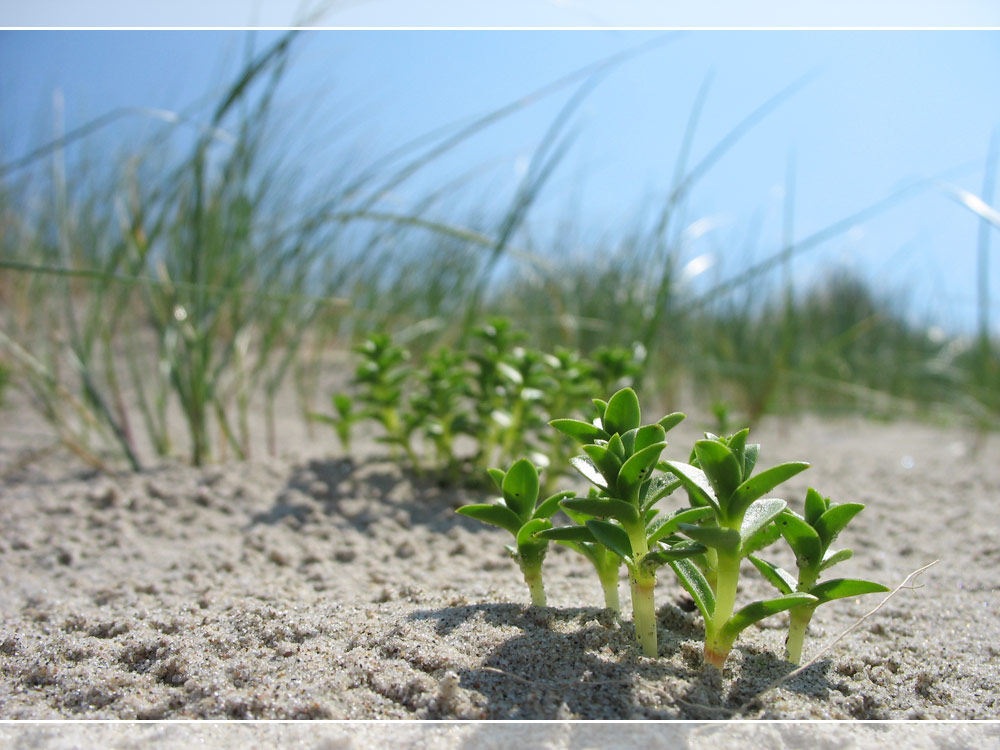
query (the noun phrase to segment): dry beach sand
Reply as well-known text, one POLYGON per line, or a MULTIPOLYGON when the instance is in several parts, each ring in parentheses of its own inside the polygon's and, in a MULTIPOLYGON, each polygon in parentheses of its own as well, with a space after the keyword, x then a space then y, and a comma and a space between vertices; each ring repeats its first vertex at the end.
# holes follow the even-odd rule
MULTIPOLYGON (((657 586, 660 658, 645 659, 633 645, 626 586, 621 584, 625 623, 618 623, 600 608, 601 592, 590 564, 569 550, 554 545, 545 564, 550 608, 528 608, 526 588, 503 548, 507 534, 456 515, 455 507, 482 497, 407 477, 372 444, 351 459, 341 454, 331 433, 284 442, 281 456, 199 469, 168 461, 139 473, 95 474, 58 451, 35 452, 45 431, 15 399, 0 416, 0 719, 43 719, 996 719, 1000 714, 1000 596, 1000 440, 958 429, 811 418, 763 423, 752 436, 763 444, 760 466, 801 458, 814 464, 781 492, 799 510, 808 485, 840 502, 860 501, 869 507, 839 539, 856 553, 836 574, 874 578, 894 588, 918 567, 940 560, 919 577, 920 588, 902 590, 803 673, 761 693, 792 668, 781 659, 785 620, 781 614, 742 634, 720 684, 702 676, 700 617, 667 571, 657 586)), ((818 610, 806 644, 807 659, 881 601, 881 594, 833 603, 818 610)), ((45 727, 0 726, 4 746, 43 746, 45 727)), ((683 457, 700 426, 692 419, 673 432, 667 457, 683 457)), ((741 600, 770 594, 769 586, 749 567, 741 585, 741 600)), ((349 747, 332 735, 313 735, 305 747, 349 747)), ((590 745, 554 734, 551 747, 590 745)), ((94 725, 73 731, 116 731, 94 725)), ((157 744, 137 736, 135 747, 157 744)))

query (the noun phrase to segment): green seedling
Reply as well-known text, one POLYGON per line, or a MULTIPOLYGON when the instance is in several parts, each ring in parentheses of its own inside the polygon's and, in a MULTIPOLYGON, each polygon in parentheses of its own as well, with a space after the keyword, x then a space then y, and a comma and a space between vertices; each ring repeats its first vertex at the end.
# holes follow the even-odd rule
MULTIPOLYGON (((585 524, 596 517, 562 506, 563 512, 577 525, 554 528, 539 532, 538 536, 567 546, 585 557, 594 567, 601 584, 606 608, 612 610, 616 615, 620 614, 620 603, 618 587, 622 557, 599 541, 585 524)), ((597 498, 599 494, 595 488, 591 488, 591 498, 597 498)))
MULTIPOLYGON (((556 532, 566 541, 602 546, 624 562, 629 572, 634 624, 638 641, 647 656, 657 656, 657 629, 653 594, 657 569, 663 565, 703 553, 707 550, 702 544, 680 539, 675 533, 684 521, 692 522, 706 515, 701 508, 693 508, 669 518, 661 518, 653 505, 680 485, 652 474, 665 446, 665 432, 685 418, 681 413, 668 415, 655 424, 641 426, 641 414, 637 396, 631 388, 623 388, 606 401, 594 400, 601 416, 591 423, 570 419, 554 419, 550 425, 583 444, 584 455, 571 459, 571 463, 597 490, 588 498, 567 498, 560 504, 569 513, 580 514, 585 523, 575 531, 556 532)), ((605 581, 614 558, 597 567, 609 599, 605 581)))
POLYGON ((484 326, 473 331, 473 335, 480 343, 479 351, 470 352, 469 356, 475 367, 473 382, 473 393, 475 418, 474 435, 478 444, 478 455, 477 464, 482 468, 490 466, 501 442, 514 421, 511 404, 515 399, 516 390, 523 386, 523 378, 518 370, 510 363, 511 353, 521 336, 512 330, 508 320, 501 318, 493 318, 484 326))
POLYGON ((595 366, 584 360, 573 350, 560 348, 550 355, 544 355, 544 361, 548 366, 547 377, 539 378, 539 387, 543 393, 543 405, 547 414, 544 420, 546 429, 540 432, 539 440, 548 462, 546 477, 549 483, 556 481, 569 470, 574 444, 564 433, 546 428, 550 415, 563 415, 571 413, 575 404, 586 402, 588 394, 593 391, 595 366))
POLYGON ((709 436, 696 442, 694 452, 698 465, 666 461, 665 468, 678 478, 688 492, 694 508, 709 508, 706 520, 699 524, 679 523, 679 532, 708 548, 700 566, 688 558, 669 562, 684 587, 693 598, 705 620, 705 662, 721 671, 739 633, 759 620, 776 613, 816 602, 816 597, 809 593, 789 592, 779 597, 756 602, 734 612, 741 560, 775 539, 774 522, 787 506, 783 499, 762 497, 783 482, 807 468, 808 464, 797 462, 780 464, 752 476, 760 445, 745 443, 749 431, 745 429, 728 438, 709 436))
POLYGON ((594 369, 594 374, 601 392, 606 393, 615 391, 624 387, 630 387, 636 384, 637 379, 641 377, 646 359, 646 350, 638 344, 631 349, 619 346, 615 347, 602 346, 593 351, 594 369))
POLYGON ((420 473, 420 462, 411 444, 411 436, 420 423, 420 417, 411 410, 402 409, 404 390, 415 371, 408 365, 409 353, 403 348, 393 344, 390 337, 384 334, 373 334, 354 350, 364 358, 356 370, 353 382, 358 389, 357 395, 335 394, 332 398, 336 416, 313 414, 314 419, 332 424, 346 449, 349 444, 353 424, 366 419, 374 420, 382 426, 384 433, 378 440, 401 449, 415 470, 420 473))
POLYGON ((537 532, 552 528, 551 518, 559 509, 560 501, 573 494, 569 492, 557 493, 538 504, 539 476, 536 468, 528 459, 521 459, 513 464, 506 473, 499 469, 490 469, 490 475, 503 495, 493 504, 475 504, 462 506, 456 512, 505 529, 515 537, 515 544, 506 548, 518 564, 529 589, 532 605, 545 607, 546 601, 542 572, 542 565, 549 543, 547 539, 536 537, 537 532))
POLYGON ((815 597, 815 601, 794 607, 789 611, 790 623, 786 646, 786 658, 794 664, 800 663, 803 642, 808 625, 817 607, 832 600, 871 593, 888 592, 888 588, 880 584, 860 579, 839 578, 817 583, 821 572, 853 555, 850 549, 831 550, 831 544, 846 526, 865 506, 857 503, 833 504, 811 487, 807 492, 803 517, 786 508, 776 519, 776 526, 793 550, 798 570, 797 578, 773 564, 751 554, 750 559, 766 579, 785 595, 795 592, 807 593, 815 597))
POLYGON ((461 462, 455 450, 455 441, 458 436, 472 433, 472 422, 469 410, 466 405, 470 393, 468 380, 470 375, 464 367, 464 356, 462 352, 442 349, 428 357, 425 367, 417 373, 420 389, 409 402, 413 414, 412 419, 434 447, 438 464, 445 476, 453 482, 459 481, 461 462))

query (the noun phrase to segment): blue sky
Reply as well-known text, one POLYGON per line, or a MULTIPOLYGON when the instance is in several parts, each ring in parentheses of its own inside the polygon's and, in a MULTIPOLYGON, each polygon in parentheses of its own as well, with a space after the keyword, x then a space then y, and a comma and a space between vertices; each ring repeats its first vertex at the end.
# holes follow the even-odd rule
POLYGON ((995 26, 1000 24, 1000 9, 993 0, 769 0, 701 0, 694 2, 675 0, 423 0, 223 0, 174 0, 167 2, 124 0, 36 0, 21 2, 8 1, 0 12, 0 23, 11 26, 280 26, 297 25, 302 16, 321 8, 317 23, 332 26, 712 26, 894 26, 995 26))
MULTIPOLYGON (((542 237, 572 210, 586 237, 620 236, 637 214, 656 205, 669 186, 684 127, 700 86, 711 73, 711 85, 692 152, 695 162, 748 113, 789 84, 810 73, 810 82, 751 132, 706 175, 692 195, 687 219, 709 218, 713 229, 684 249, 689 258, 710 255, 715 262, 705 279, 722 277, 779 249, 788 161, 794 159, 795 237, 804 237, 880 199, 905 182, 945 174, 955 185, 979 193, 991 134, 1000 124, 1000 32, 893 32, 685 32, 613 69, 594 88, 574 116, 575 144, 530 217, 536 236, 542 237), (747 238, 758 223, 760 239, 749 251, 747 238)), ((369 161, 415 135, 492 110, 586 64, 653 39, 656 32, 602 30, 569 32, 306 32, 284 92, 290 147, 311 154, 310 169, 332 172, 345 152, 369 161), (329 124, 346 111, 347 131, 330 141, 329 124)), ((53 90, 62 91, 67 129, 120 105, 181 109, 221 86, 248 38, 241 32, 46 32, 0 31, 0 161, 16 157, 51 132, 53 90)), ((796 274, 806 279, 835 264, 860 269, 886 288, 907 293, 918 311, 947 327, 969 329, 974 319, 976 217, 931 188, 892 210, 854 228, 795 261, 796 274)), ((498 124, 397 191, 392 199, 404 205, 451 178, 480 166, 483 172, 464 194, 468 208, 489 197, 509 195, 528 158, 570 93, 570 87, 498 124)), ((90 149, 126 146, 135 131, 125 128, 89 144, 90 149)), ((1000 322, 1000 258, 992 263, 993 319, 1000 322)), ((150 127, 137 117, 135 129, 150 127)))

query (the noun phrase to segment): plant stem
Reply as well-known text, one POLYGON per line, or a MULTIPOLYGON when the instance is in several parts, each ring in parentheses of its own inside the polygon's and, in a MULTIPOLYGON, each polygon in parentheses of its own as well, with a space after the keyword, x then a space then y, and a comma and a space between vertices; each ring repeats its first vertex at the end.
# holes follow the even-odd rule
POLYGON ((630 571, 630 579, 633 609, 633 620, 637 638, 645 656, 654 657, 658 656, 657 635, 657 623, 654 602, 655 575, 643 575, 633 567, 630 571))
MULTIPOLYGON (((637 638, 645 655, 651 657, 656 657, 658 653, 657 640, 657 627, 654 601, 655 573, 645 571, 641 565, 630 563, 629 568, 630 585, 633 609, 633 621, 637 638)), ((630 540, 634 561, 641 561, 648 551, 644 524, 639 521, 632 524, 623 524, 630 540)))
POLYGON ((606 608, 620 614, 620 606, 618 586, 618 565, 599 571, 599 578, 603 589, 606 608))
POLYGON ((723 630, 733 613, 739 577, 740 558, 738 553, 718 550, 718 572, 715 607, 711 621, 706 623, 705 662, 715 667, 721 672, 732 645, 723 635, 723 630))
POLYGON ((522 564, 522 571, 525 582, 528 586, 531 598, 531 602, 533 606, 546 606, 546 598, 542 576, 541 567, 530 567, 522 564))
POLYGON ((786 659, 793 664, 800 664, 803 643, 807 628, 814 611, 814 607, 802 606, 791 610, 788 635, 786 641, 786 659))

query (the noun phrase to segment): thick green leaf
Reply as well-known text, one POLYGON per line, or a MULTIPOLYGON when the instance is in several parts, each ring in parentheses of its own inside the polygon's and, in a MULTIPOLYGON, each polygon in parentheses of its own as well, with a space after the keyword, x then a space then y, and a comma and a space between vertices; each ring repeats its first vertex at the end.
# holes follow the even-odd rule
POLYGON ((669 495, 674 491, 681 486, 680 480, 675 479, 672 475, 654 474, 650 481, 642 486, 639 497, 642 508, 645 509, 649 508, 659 500, 669 495))
POLYGON ((678 531, 679 523, 693 524, 713 515, 714 511, 708 506, 701 507, 682 509, 668 516, 658 516, 647 525, 647 542, 651 546, 657 541, 678 531))
POLYGON ((332 402, 338 414, 343 418, 347 418, 351 415, 353 408, 353 401, 351 397, 345 394, 334 394, 332 397, 332 402))
POLYGON ((592 460, 586 456, 577 456, 570 459, 571 465, 583 476, 599 488, 606 490, 608 487, 608 483, 592 460))
POLYGON ((755 533, 748 538, 744 538, 741 544, 741 553, 744 555, 749 555, 770 546, 781 537, 781 531, 777 523, 766 524, 755 533))
POLYGON ((682 541, 673 545, 660 544, 644 556, 640 562, 642 567, 651 572, 660 567, 671 562, 692 557, 704 553, 707 549, 702 545, 695 542, 682 541))
POLYGON ((744 454, 746 447, 746 442, 750 428, 745 428, 731 435, 728 440, 728 446, 734 455, 740 463, 741 474, 744 468, 743 464, 744 454))
POLYGON ((675 412, 661 418, 657 423, 666 432, 668 432, 676 426, 686 418, 685 413, 675 412))
POLYGON ((853 555, 853 550, 845 548, 837 551, 833 551, 828 549, 824 555, 823 560, 820 566, 820 571, 824 570, 840 562, 850 559, 853 555))
POLYGON ((661 442, 649 445, 638 451, 623 464, 618 474, 618 479, 617 483, 619 491, 622 495, 632 499, 638 500, 638 491, 642 483, 648 479, 662 451, 666 447, 666 443, 661 442))
POLYGON ((585 526, 564 526, 541 531, 538 534, 539 537, 553 541, 562 542, 570 541, 577 542, 595 542, 596 539, 591 531, 585 526))
POLYGON ((768 581, 778 589, 781 594, 789 594, 794 592, 798 584, 796 578, 786 571, 781 568, 753 555, 748 555, 750 560, 767 581, 768 581))
POLYGON ((715 598, 711 587, 703 574, 696 564, 688 559, 667 562, 674 571, 683 587, 690 595, 699 609, 706 623, 711 621, 715 608, 715 598))
POLYGON ((497 371, 506 379, 518 386, 523 385, 523 376, 516 368, 504 362, 497 362, 496 367, 497 371))
POLYGON ((602 428, 603 426, 603 417, 606 411, 608 404, 608 402, 601 399, 595 399, 592 399, 593 403, 596 408, 599 417, 598 421, 602 421, 602 428))
POLYGON ((592 444, 596 439, 607 440, 611 437, 606 431, 593 424, 573 419, 557 419, 549 422, 550 426, 577 441, 584 444, 592 444))
POLYGON ((549 497, 537 506, 533 514, 532 518, 551 518, 555 513, 559 511, 561 502, 566 499, 574 496, 574 493, 570 491, 564 491, 555 494, 549 497))
POLYGON ((829 507, 829 501, 813 488, 809 488, 807 491, 804 508, 804 520, 815 528, 817 521, 829 507))
POLYGON ((817 603, 816 597, 805 593, 792 593, 771 599, 753 603, 737 611, 723 628, 723 637, 735 638, 738 634, 751 625, 767 617, 799 606, 817 603))
POLYGON ((720 506, 725 512, 730 497, 742 481, 742 469, 732 452, 725 444, 712 440, 700 440, 695 443, 694 449, 699 465, 708 478, 719 501, 720 506))
POLYGON ((542 531, 553 528, 551 522, 547 519, 533 519, 524 524, 518 532, 516 536, 516 543, 519 549, 532 546, 537 546, 544 543, 547 540, 540 540, 535 538, 535 534, 542 531))
POLYGON ((739 532, 733 529, 728 529, 715 526, 698 526, 681 522, 678 526, 678 531, 707 546, 727 551, 734 552, 738 549, 741 541, 739 532))
POLYGON ((639 513, 637 508, 629 503, 623 501, 612 499, 575 498, 562 501, 562 507, 597 518, 614 518, 627 523, 633 523, 639 520, 639 513))
POLYGON ((632 455, 635 451, 635 445, 636 437, 638 433, 639 429, 634 429, 628 431, 620 436, 621 441, 624 449, 624 454, 626 457, 632 455))
POLYGON ((743 474, 744 480, 750 477, 758 459, 760 450, 760 444, 749 444, 744 448, 743 469, 743 474))
POLYGON ((809 592, 817 598, 820 604, 837 599, 863 595, 871 593, 882 593, 890 591, 886 586, 874 582, 858 579, 839 578, 841 579, 831 579, 815 586, 809 592))
POLYGON ((502 492, 503 483, 505 475, 505 472, 500 469, 494 468, 486 470, 496 486, 498 490, 502 492))
POLYGON ((623 434, 628 431, 639 427, 641 423, 641 413, 638 398, 634 390, 630 388, 624 388, 616 393, 609 399, 602 422, 604 429, 610 434, 623 434))
POLYGON ((785 510, 776 522, 782 534, 794 552, 799 570, 815 570, 821 562, 823 549, 821 541, 816 531, 804 520, 789 510, 785 510))
POLYGON ((712 507, 716 512, 720 512, 720 506, 710 482, 702 470, 689 464, 680 462, 666 461, 667 469, 679 479, 690 494, 693 504, 712 507))
POLYGON ((617 458, 619 462, 624 462, 627 457, 623 441, 617 433, 612 435, 607 444, 607 450, 617 458))
POLYGON ((632 451, 630 455, 637 453, 652 445, 662 443, 665 447, 665 431, 659 424, 641 426, 636 432, 632 451))
POLYGON ((502 490, 507 506, 519 516, 524 522, 531 518, 538 498, 539 484, 539 478, 537 470, 529 459, 520 459, 513 464, 504 477, 502 484, 502 490))
POLYGON ((768 524, 772 521, 786 508, 787 504, 783 499, 773 498, 763 498, 753 502, 745 512, 740 531, 741 539, 744 545, 768 524))
POLYGON ((597 445, 584 445, 583 450, 587 454, 603 476, 609 487, 614 487, 621 466, 621 462, 618 457, 607 448, 597 445))
POLYGON ((817 521, 814 526, 822 541, 824 550, 829 547, 839 534, 846 526, 865 506, 858 503, 846 503, 831 506, 817 521))
POLYGON ((624 559, 631 559, 632 555, 631 544, 627 533, 619 526, 609 522, 600 520, 588 520, 586 526, 600 543, 624 559))
POLYGON ((756 475, 749 478, 739 485, 731 497, 728 507, 724 509, 730 518, 741 518, 746 509, 752 502, 793 476, 808 468, 810 464, 802 462, 789 462, 772 467, 756 475))
POLYGON ((505 506, 494 504, 473 504, 459 507, 456 511, 461 514, 493 525, 500 526, 516 536, 522 525, 521 519, 515 513, 505 506))

